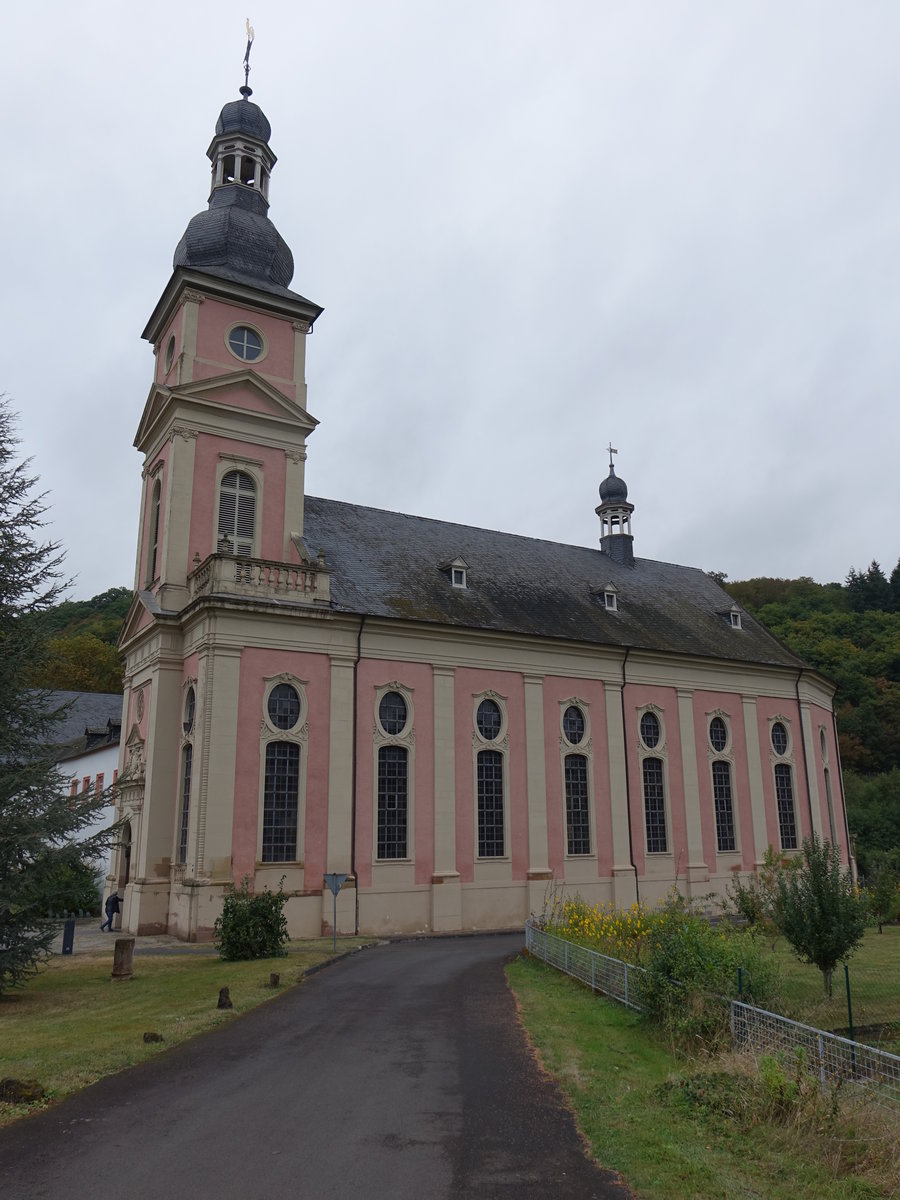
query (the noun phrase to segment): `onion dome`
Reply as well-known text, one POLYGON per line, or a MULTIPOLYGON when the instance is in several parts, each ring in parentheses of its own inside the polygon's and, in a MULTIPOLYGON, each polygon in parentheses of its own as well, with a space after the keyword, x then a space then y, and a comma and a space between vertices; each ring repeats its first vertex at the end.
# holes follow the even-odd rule
POLYGON ((599 485, 599 495, 602 503, 621 503, 627 501, 628 490, 625 481, 616 476, 613 465, 610 463, 609 476, 599 485))
POLYGON ((207 210, 193 217, 175 250, 173 266, 195 269, 213 275, 235 280, 268 290, 282 290, 290 284, 294 269, 292 252, 268 216, 269 177, 276 159, 268 143, 271 132, 270 124, 259 106, 249 100, 251 89, 245 86, 240 89, 243 99, 225 104, 216 123, 214 138, 207 152, 212 164, 212 187, 207 210))

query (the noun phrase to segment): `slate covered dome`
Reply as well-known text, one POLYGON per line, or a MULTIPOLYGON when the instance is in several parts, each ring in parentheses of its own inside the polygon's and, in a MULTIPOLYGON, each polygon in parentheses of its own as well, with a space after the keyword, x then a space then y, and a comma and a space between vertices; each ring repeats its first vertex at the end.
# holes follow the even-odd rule
POLYGON ((192 218, 174 253, 173 266, 193 269, 267 289, 286 289, 293 278, 294 264, 292 252, 268 216, 268 177, 276 158, 267 143, 272 129, 262 110, 248 99, 251 89, 242 87, 243 99, 228 103, 222 108, 208 155, 213 165, 213 182, 208 209, 192 218))
POLYGON ((602 503, 615 503, 627 501, 628 490, 625 481, 615 475, 614 467, 610 464, 609 476, 600 483, 599 490, 600 499, 602 503))
POLYGON ((245 134, 267 144, 271 135, 270 123, 258 105, 250 101, 246 98, 230 102, 223 107, 215 126, 215 135, 236 134, 245 134))

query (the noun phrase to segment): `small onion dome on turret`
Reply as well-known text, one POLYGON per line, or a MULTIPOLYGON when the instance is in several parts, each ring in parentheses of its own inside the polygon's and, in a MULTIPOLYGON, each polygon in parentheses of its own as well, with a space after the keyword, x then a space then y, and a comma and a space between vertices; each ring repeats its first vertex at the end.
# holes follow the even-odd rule
POLYGON ((193 269, 277 292, 287 288, 293 276, 294 266, 292 253, 268 216, 269 176, 277 159, 267 143, 272 129, 262 110, 249 100, 250 87, 242 87, 243 99, 226 104, 219 115, 214 136, 207 153, 212 165, 212 185, 208 210, 193 217, 175 251, 172 266, 193 269))
POLYGON ((217 136, 239 134, 245 134, 267 144, 271 136, 271 125, 259 106, 248 99, 251 89, 241 88, 242 93, 247 93, 242 100, 232 101, 224 106, 216 123, 215 132, 217 136))
POLYGON ((616 476, 614 468, 610 463, 609 476, 599 484, 599 494, 601 503, 622 503, 627 500, 628 490, 625 481, 616 476))

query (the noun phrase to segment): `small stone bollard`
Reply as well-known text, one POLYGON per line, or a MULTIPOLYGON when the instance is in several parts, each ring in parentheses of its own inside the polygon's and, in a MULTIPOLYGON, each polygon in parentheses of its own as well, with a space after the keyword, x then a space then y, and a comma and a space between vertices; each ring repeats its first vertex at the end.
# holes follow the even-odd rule
POLYGON ((269 986, 274 989, 278 988, 280 983, 280 976, 278 973, 272 972, 269 978, 269 986))
POLYGON ((220 989, 217 1007, 219 1009, 229 1009, 233 1008, 233 1003, 230 998, 229 987, 224 987, 220 989))
POLYGON ((13 1078, 0 1079, 0 1101, 16 1104, 27 1104, 34 1103, 42 1099, 45 1093, 43 1086, 35 1080, 21 1080, 13 1078))
POLYGON ((153 1031, 143 1033, 143 1039, 144 1043, 162 1043, 164 1040, 163 1036, 157 1032, 151 1032, 153 1031))
POLYGON ((115 942, 114 961, 111 979, 115 981, 119 981, 133 978, 133 958, 135 942, 135 937, 117 938, 115 942))

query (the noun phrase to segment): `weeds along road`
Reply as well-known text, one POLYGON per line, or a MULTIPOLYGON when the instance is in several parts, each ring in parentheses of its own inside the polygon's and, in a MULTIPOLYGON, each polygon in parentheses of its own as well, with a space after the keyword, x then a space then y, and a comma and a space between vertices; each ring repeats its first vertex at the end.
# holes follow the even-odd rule
POLYGON ((527 1047, 503 973, 503 963, 522 948, 521 934, 400 943, 377 947, 339 962, 226 1026, 76 1094, 55 1108, 0 1131, 0 1177, 3 1195, 20 1200, 126 1195, 132 1200, 195 1196, 229 1200, 268 1200, 279 1194, 318 1200, 356 1196, 363 1200, 528 1200, 547 1197, 581 1200, 622 1199, 629 1194, 616 1177, 589 1163, 557 1087, 540 1072, 527 1047))

